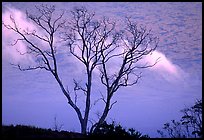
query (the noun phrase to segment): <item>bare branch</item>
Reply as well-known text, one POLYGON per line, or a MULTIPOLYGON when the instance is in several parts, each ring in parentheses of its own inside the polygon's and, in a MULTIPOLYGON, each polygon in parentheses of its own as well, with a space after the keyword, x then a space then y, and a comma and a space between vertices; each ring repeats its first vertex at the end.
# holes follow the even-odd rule
POLYGON ((156 65, 159 61, 160 57, 158 57, 153 64, 150 64, 146 63, 145 65, 141 66, 134 66, 134 68, 138 68, 139 69, 152 67, 156 65))
POLYGON ((77 102, 78 97, 76 91, 74 92, 75 94, 75 99, 74 102, 76 106, 77 102))
POLYGON ((18 42, 19 41, 23 41, 25 39, 18 39, 12 44, 10 45, 15 46, 18 42))
POLYGON ((75 91, 80 90, 82 90, 85 94, 87 91, 87 90, 81 87, 78 82, 74 79, 73 78, 74 85, 75 83, 74 89, 75 91))
POLYGON ((25 30, 23 30, 26 35, 31 35, 37 38, 42 41, 44 41, 48 43, 50 43, 50 41, 49 40, 42 37, 36 34, 36 31, 34 30, 31 32, 29 32, 25 30))
POLYGON ((94 105, 97 105, 95 104, 101 100, 106 104, 107 102, 105 99, 104 95, 100 92, 101 98, 98 99, 94 101, 94 105))
POLYGON ((113 105, 117 103, 117 101, 114 101, 110 106, 109 110, 111 110, 113 106, 113 105))
POLYGON ((50 71, 47 67, 43 66, 32 66, 34 67, 28 66, 28 68, 22 68, 18 63, 17 65, 15 64, 9 63, 12 65, 19 69, 19 70, 24 71, 33 70, 40 69, 44 69, 48 71, 50 71))

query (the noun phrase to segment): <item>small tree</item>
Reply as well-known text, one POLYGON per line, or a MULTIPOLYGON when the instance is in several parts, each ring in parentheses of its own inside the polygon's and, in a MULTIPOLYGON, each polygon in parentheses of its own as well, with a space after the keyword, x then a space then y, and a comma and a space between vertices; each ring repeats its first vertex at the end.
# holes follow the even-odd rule
POLYGON ((184 116, 183 114, 181 121, 182 125, 186 127, 187 134, 188 136, 193 135, 195 137, 202 137, 202 100, 200 99, 195 102, 195 105, 189 108, 186 108, 180 111, 183 112, 184 116))
POLYGON ((60 131, 63 126, 63 124, 59 124, 57 120, 57 117, 55 115, 54 120, 54 124, 53 129, 56 131, 60 131))
POLYGON ((202 138, 202 100, 197 100, 199 101, 196 101, 194 106, 187 108, 186 108, 180 111, 184 114, 183 115, 180 121, 171 120, 172 123, 165 123, 163 129, 165 131, 157 130, 157 131, 162 137, 179 138, 194 138, 198 137, 202 138))
POLYGON ((116 30, 116 22, 112 22, 108 18, 98 19, 94 19, 95 13, 89 13, 86 8, 75 8, 71 13, 72 19, 68 21, 63 19, 64 13, 55 15, 55 6, 42 5, 41 7, 36 7, 39 12, 39 15, 31 14, 27 11, 27 18, 35 24, 44 34, 42 35, 38 34, 35 30, 31 31, 29 29, 23 30, 19 27, 14 18, 10 15, 10 19, 14 25, 7 25, 3 23, 4 27, 16 33, 20 36, 13 45, 16 45, 20 40, 27 45, 27 52, 20 52, 21 55, 27 54, 33 56, 37 65, 33 66, 23 67, 21 64, 12 64, 22 71, 31 70, 43 69, 51 73, 59 85, 69 104, 75 111, 80 122, 81 128, 81 133, 86 134, 88 122, 90 114, 93 77, 93 71, 99 70, 99 74, 98 77, 105 89, 105 91, 99 100, 103 101, 105 105, 101 114, 95 124, 93 124, 90 130, 92 132, 98 129, 100 125, 104 122, 110 110, 116 102, 111 100, 114 94, 122 87, 132 86, 136 84, 141 77, 141 72, 138 72, 139 69, 151 67, 157 63, 151 64, 143 64, 138 62, 145 56, 150 54, 155 50, 158 44, 158 38, 153 35, 150 30, 147 30, 145 26, 138 25, 129 18, 127 18, 126 27, 120 30, 116 30), (69 52, 78 60, 79 64, 83 65, 86 71, 86 81, 83 87, 78 81, 74 79, 74 85, 75 98, 70 97, 71 91, 66 88, 62 81, 58 71, 59 67, 56 55, 58 53, 57 48, 63 44, 56 44, 55 40, 58 34, 62 34, 61 38, 69 49, 69 52), (84 110, 80 109, 77 103, 77 93, 84 92, 85 106, 84 110), (113 72, 109 70, 113 61, 118 60, 119 67, 113 72), (45 46, 34 43, 37 42, 43 42, 45 46), (64 32, 60 31, 62 28, 64 32))

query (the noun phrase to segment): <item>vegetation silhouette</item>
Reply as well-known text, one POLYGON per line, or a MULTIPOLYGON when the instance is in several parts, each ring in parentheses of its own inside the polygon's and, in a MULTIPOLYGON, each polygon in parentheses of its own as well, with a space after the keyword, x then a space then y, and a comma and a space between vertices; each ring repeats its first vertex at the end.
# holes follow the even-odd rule
POLYGON ((130 128, 127 130, 124 128, 119 124, 115 124, 114 120, 111 124, 108 124, 105 120, 104 123, 99 126, 101 127, 97 127, 99 128, 93 132, 95 133, 90 134, 90 137, 93 138, 119 138, 117 139, 121 138, 124 139, 129 138, 133 139, 142 138, 147 138, 145 139, 151 138, 147 135, 141 135, 143 134, 139 132, 132 128, 130 128))
POLYGON ((198 100, 197 100, 193 106, 182 109, 181 111, 183 114, 182 118, 179 120, 181 121, 171 120, 171 123, 165 123, 163 128, 163 132, 162 130, 157 130, 157 132, 162 136, 160 137, 181 138, 202 138, 203 134, 202 133, 202 99, 198 100))
POLYGON ((107 124, 106 120, 99 128, 98 130, 93 133, 87 134, 86 135, 84 134, 74 132, 62 131, 47 129, 38 128, 33 126, 18 125, 14 126, 13 125, 7 126, 3 125, 2 128, 2 138, 5 139, 28 139, 32 138, 36 139, 43 138, 41 139, 49 138, 47 139, 54 138, 66 139, 75 138, 105 138, 128 139, 148 138, 146 139, 151 138, 147 135, 143 135, 138 131, 137 131, 132 128, 126 130, 120 125, 116 125, 115 122, 110 123, 112 124, 107 124))

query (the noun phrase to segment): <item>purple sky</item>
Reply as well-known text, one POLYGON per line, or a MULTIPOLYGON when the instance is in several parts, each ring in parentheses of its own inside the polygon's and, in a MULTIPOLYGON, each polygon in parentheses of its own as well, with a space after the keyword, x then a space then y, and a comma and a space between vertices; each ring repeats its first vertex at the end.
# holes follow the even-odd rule
MULTIPOLYGON (((143 71, 143 77, 136 86, 125 88, 121 88, 116 94, 113 99, 118 101, 112 109, 107 118, 108 121, 114 120, 118 123, 127 128, 133 127, 144 134, 148 134, 151 138, 159 136, 155 130, 163 128, 163 124, 173 119, 179 120, 181 114, 179 110, 194 103, 196 99, 202 98, 202 34, 202 3, 193 2, 189 3, 146 3, 53 3, 57 10, 64 9, 69 11, 75 6, 86 6, 88 10, 96 12, 96 16, 107 16, 122 23, 126 16, 130 16, 140 24, 143 24, 152 29, 155 34, 160 38, 158 50, 144 60, 152 63, 157 57, 161 57, 161 61, 153 68, 147 69, 143 71)), ((26 64, 32 62, 32 58, 23 58, 19 56, 14 47, 8 45, 18 36, 3 28, 2 33, 2 123, 7 125, 10 124, 17 124, 32 125, 45 128, 53 128, 54 116, 57 116, 58 124, 64 124, 62 129, 70 131, 80 131, 80 126, 76 115, 72 108, 68 106, 67 101, 56 82, 51 74, 43 70, 22 72, 12 67, 9 62, 21 62, 26 64)), ((35 26, 24 17, 26 9, 35 12, 33 6, 41 3, 17 3, 2 3, 2 18, 6 23, 10 23, 8 15, 12 14, 21 27, 35 28, 35 26)), ((58 57, 60 61, 60 73, 64 83, 70 86, 73 85, 73 78, 80 80, 84 74, 81 66, 76 64, 76 60, 66 56, 63 50, 58 57)), ((98 85, 98 81, 94 80, 94 87, 93 91, 97 92, 104 90, 98 85)), ((99 105, 92 108, 92 117, 96 117, 95 113, 100 110, 99 105)), ((22 52, 25 48, 23 43, 17 46, 22 52)))

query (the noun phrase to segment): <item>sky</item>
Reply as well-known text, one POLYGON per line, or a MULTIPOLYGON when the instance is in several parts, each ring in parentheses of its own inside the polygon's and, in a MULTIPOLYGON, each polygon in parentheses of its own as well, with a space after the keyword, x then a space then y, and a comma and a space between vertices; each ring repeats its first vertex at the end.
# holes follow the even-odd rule
MULTIPOLYGON (((130 3, 126 2, 108 3, 69 3, 58 2, 49 4, 55 4, 57 10, 65 9, 69 11, 76 6, 84 6, 89 10, 96 13, 97 18, 104 16, 117 21, 119 25, 122 25, 126 16, 131 16, 137 23, 145 25, 149 29, 151 29, 154 34, 159 37, 159 46, 150 56, 144 57, 144 61, 151 63, 160 57, 159 63, 153 67, 148 69, 142 70, 142 77, 137 84, 131 87, 122 88, 113 96, 113 101, 118 100, 109 113, 106 121, 119 123, 126 128, 134 128, 143 134, 147 134, 151 137, 159 137, 157 130, 162 128, 164 123, 169 122, 173 119, 179 120, 182 114, 179 111, 185 107, 193 105, 196 100, 202 98, 202 17, 202 3, 196 2, 176 2, 172 3, 148 2, 143 3, 139 2, 130 3)), ((60 88, 52 75, 46 71, 41 70, 33 71, 20 71, 9 64, 12 63, 20 63, 27 65, 34 63, 32 57, 28 56, 20 56, 16 50, 25 51, 27 46, 23 43, 20 43, 14 47, 9 44, 19 36, 2 27, 2 124, 6 125, 15 124, 32 125, 44 128, 50 128, 54 127, 54 117, 57 117, 58 124, 63 124, 62 130, 80 132, 80 125, 75 112, 67 103, 67 101, 60 88)), ((14 16, 19 26, 23 29, 27 27, 32 30, 36 28, 34 24, 26 19, 25 14, 26 10, 35 13, 35 9, 32 5, 40 5, 41 3, 4 2, 2 5, 2 19, 5 23, 10 24, 9 17, 10 15, 14 16)), ((60 62, 59 66, 60 72, 63 82, 71 87, 73 84, 73 79, 82 80, 85 72, 73 57, 67 57, 65 48, 61 50, 57 57, 60 62)), ((104 90, 102 86, 99 85, 97 80, 93 79, 93 91, 98 92, 104 90)), ((100 110, 100 104, 93 107, 92 113, 91 117, 96 117, 96 112, 100 110)), ((117 62, 113 66, 117 66, 117 62)), ((95 76, 98 76, 96 71, 95 76)))

